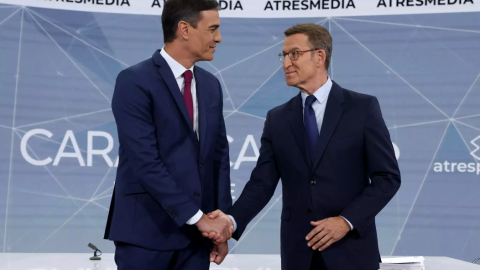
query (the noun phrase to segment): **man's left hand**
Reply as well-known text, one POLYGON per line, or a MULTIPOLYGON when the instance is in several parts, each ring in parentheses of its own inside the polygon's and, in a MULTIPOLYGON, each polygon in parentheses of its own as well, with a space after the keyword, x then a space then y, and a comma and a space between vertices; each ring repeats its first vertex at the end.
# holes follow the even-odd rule
POLYGON ((214 262, 218 265, 220 265, 223 261, 227 255, 229 251, 228 247, 228 243, 221 243, 219 244, 215 244, 213 249, 210 254, 210 262, 214 262))
POLYGON ((350 225, 341 217, 334 217, 325 219, 319 221, 311 222, 311 225, 316 227, 306 236, 306 240, 310 242, 306 243, 310 247, 314 250, 324 251, 324 250, 334 243, 342 239, 350 230, 350 225))

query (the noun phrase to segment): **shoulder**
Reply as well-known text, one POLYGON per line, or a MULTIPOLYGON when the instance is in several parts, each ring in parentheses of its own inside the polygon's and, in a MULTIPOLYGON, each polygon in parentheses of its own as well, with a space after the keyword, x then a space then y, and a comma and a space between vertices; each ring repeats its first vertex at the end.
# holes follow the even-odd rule
POLYGON ((142 81, 141 78, 149 75, 149 70, 154 70, 155 65, 152 58, 149 58, 125 69, 120 72, 117 78, 117 82, 120 79, 125 79, 142 81))
POLYGON ((268 111, 267 116, 276 118, 279 117, 283 118, 286 112, 293 108, 294 101, 295 102, 300 102, 301 99, 298 94, 296 96, 292 98, 288 101, 276 107, 275 107, 268 111))
POLYGON ((368 104, 374 100, 378 100, 377 99, 375 96, 358 92, 350 90, 343 88, 343 92, 344 96, 347 101, 352 101, 363 104, 368 104))
POLYGON ((367 94, 358 92, 343 88, 341 88, 343 95, 343 97, 346 103, 351 109, 364 111, 366 110, 373 105, 374 106, 378 106, 379 104, 377 97, 367 94))
POLYGON ((122 97, 127 98, 133 98, 132 94, 137 93, 143 93, 142 95, 148 94, 148 82, 151 78, 152 71, 154 71, 155 65, 152 58, 150 58, 124 69, 119 73, 117 77, 113 96, 113 100, 118 100, 122 97))

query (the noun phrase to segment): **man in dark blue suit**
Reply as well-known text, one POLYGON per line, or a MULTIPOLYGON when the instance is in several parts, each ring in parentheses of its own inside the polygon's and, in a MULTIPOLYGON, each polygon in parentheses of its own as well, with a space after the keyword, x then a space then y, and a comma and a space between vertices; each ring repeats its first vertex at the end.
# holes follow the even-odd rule
POLYGON ((216 45, 221 42, 218 2, 213 0, 169 0, 164 7, 162 19, 165 47, 155 52, 151 58, 124 70, 118 75, 112 102, 112 108, 118 130, 120 160, 105 234, 105 238, 115 241, 115 259, 119 270, 209 269, 210 261, 220 263, 229 251, 226 243, 214 245, 202 236, 201 231, 216 232, 220 243, 230 238, 234 228, 230 220, 210 220, 203 214, 219 209, 225 211, 231 206, 229 153, 223 114, 223 98, 220 83, 212 74, 194 65, 198 61, 212 61, 216 45))
MULTIPOLYGON (((375 97, 344 89, 329 78, 328 70, 332 52, 332 39, 326 28, 313 24, 301 24, 288 29, 285 34, 283 53, 279 55, 283 65, 287 84, 298 88, 302 91, 288 102, 268 112, 261 140, 260 154, 257 165, 238 200, 227 212, 236 222, 235 239, 239 239, 250 221, 261 211, 271 198, 280 178, 282 179, 283 195, 283 205, 281 217, 281 254, 283 270, 378 270, 380 258, 375 221, 375 217, 395 195, 400 186, 400 174, 389 133, 383 119, 378 101, 375 97)), ((208 217, 229 220, 228 216, 216 210, 208 217)))

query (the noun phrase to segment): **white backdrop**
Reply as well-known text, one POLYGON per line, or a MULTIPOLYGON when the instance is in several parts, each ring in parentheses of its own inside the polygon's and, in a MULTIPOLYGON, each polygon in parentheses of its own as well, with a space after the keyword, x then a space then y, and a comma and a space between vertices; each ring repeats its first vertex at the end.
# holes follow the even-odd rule
MULTIPOLYGON (((391 15, 408 14, 421 14, 467 12, 475 12, 480 11, 480 2, 473 0, 272 0, 219 0, 222 10, 221 16, 227 18, 277 18, 351 16, 391 15)), ((0 2, 7 4, 59 9, 96 12, 156 15, 161 14, 165 0, 42 0, 1 0, 0 2)))

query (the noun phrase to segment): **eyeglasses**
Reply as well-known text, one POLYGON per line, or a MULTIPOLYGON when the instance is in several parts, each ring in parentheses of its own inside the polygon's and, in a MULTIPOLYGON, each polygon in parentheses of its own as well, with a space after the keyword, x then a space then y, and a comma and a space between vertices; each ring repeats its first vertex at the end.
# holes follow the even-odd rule
POLYGON ((283 53, 283 52, 278 55, 279 59, 283 64, 284 61, 286 56, 288 55, 291 60, 294 61, 298 60, 301 55, 306 52, 316 51, 321 49, 310 49, 312 50, 298 51, 291 51, 293 52, 283 53))

